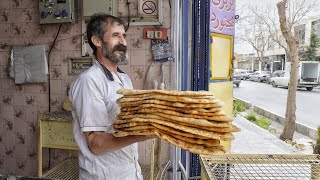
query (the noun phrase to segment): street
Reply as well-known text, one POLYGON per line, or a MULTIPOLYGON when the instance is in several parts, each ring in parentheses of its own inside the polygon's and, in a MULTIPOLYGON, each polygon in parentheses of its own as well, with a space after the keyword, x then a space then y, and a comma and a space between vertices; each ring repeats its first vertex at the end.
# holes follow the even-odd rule
MULTIPOLYGON (((255 82, 247 81, 241 81, 240 88, 234 87, 234 96, 244 100, 278 115, 285 117, 287 94, 288 90, 284 88, 275 88, 268 84, 264 83, 255 82)), ((306 89, 298 89, 297 94, 297 109, 296 114, 297 118, 297 122, 315 129, 320 125, 320 89, 316 88, 312 91, 306 91, 306 89)))

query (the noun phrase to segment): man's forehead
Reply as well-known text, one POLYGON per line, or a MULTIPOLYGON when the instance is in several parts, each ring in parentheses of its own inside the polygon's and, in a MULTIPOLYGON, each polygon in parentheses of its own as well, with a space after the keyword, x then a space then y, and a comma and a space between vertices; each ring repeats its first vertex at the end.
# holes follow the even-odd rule
POLYGON ((123 33, 125 33, 124 26, 121 24, 117 22, 113 22, 115 23, 109 24, 107 26, 107 32, 115 32, 115 31, 119 32, 123 31, 123 33))

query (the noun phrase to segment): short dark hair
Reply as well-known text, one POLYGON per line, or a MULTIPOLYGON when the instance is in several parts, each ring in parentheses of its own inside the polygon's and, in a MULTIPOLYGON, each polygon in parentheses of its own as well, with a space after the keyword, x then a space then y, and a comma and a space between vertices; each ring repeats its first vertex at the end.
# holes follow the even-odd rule
POLYGON ((98 13, 93 15, 92 16, 89 22, 88 22, 86 31, 87 33, 87 39, 90 46, 93 49, 93 53, 96 57, 96 52, 97 48, 96 47, 91 40, 92 36, 97 36, 103 40, 103 34, 108 30, 104 28, 104 25, 108 26, 108 24, 112 25, 115 23, 119 23, 117 24, 122 25, 125 27, 123 20, 117 17, 110 15, 102 13, 98 13))

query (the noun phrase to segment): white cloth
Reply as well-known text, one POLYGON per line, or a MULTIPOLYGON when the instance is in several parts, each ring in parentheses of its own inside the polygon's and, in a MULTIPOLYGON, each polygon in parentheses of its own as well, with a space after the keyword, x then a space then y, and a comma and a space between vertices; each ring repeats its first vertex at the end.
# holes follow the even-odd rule
POLYGON ((117 74, 112 73, 114 81, 109 80, 106 76, 103 68, 97 60, 93 66, 83 73, 72 83, 69 94, 72 103, 73 131, 76 141, 80 149, 79 159, 80 173, 79 178, 85 180, 129 180, 142 179, 141 170, 138 161, 138 145, 135 143, 119 150, 96 156, 89 149, 87 145, 85 136, 82 132, 93 131, 103 131, 111 134, 113 131, 112 125, 115 120, 116 116, 121 110, 115 101, 122 96, 116 93, 116 90, 123 88, 132 89, 132 84, 130 79, 126 74, 117 72, 117 74))

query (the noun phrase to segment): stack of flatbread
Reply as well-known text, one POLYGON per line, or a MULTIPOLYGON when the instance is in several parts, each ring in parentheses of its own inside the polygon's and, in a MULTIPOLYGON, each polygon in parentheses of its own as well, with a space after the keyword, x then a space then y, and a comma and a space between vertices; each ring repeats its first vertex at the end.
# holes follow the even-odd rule
POLYGON ((216 99, 211 92, 181 91, 153 90, 133 90, 121 89, 116 92, 124 96, 116 101, 121 106, 121 111, 113 125, 115 131, 114 136, 118 137, 122 137, 130 135, 149 135, 154 134, 163 139, 181 148, 197 154, 209 155, 219 153, 224 153, 225 149, 220 143, 220 141, 227 141, 235 139, 232 133, 240 130, 231 123, 232 118, 226 115, 221 109, 223 103, 216 99))

